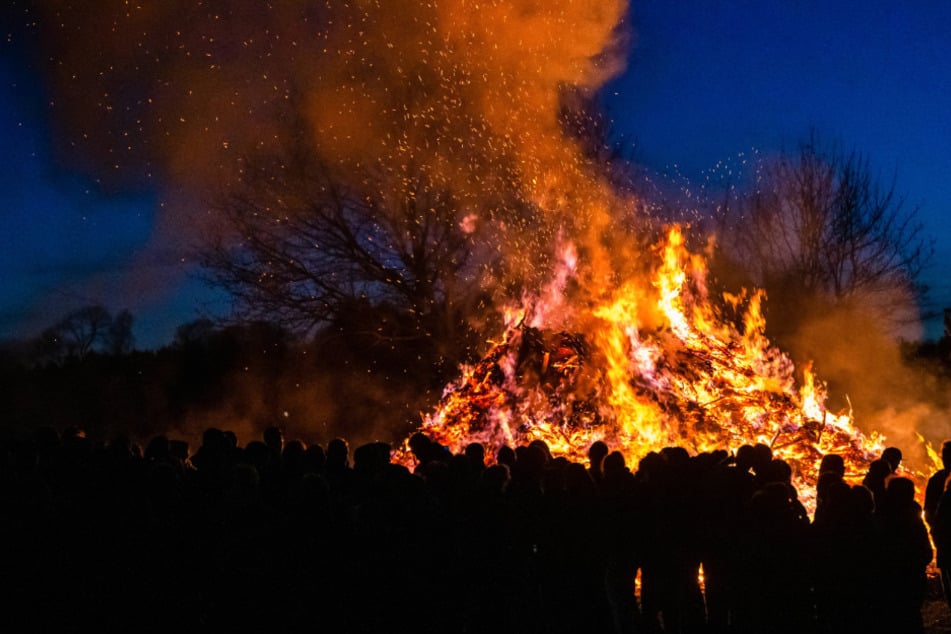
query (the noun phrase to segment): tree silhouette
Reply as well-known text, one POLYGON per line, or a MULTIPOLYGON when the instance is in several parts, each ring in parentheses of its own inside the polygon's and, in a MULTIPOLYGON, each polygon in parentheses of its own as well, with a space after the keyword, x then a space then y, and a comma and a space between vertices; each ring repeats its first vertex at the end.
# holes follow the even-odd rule
POLYGON ((110 329, 113 321, 111 315, 107 309, 100 305, 90 305, 76 310, 66 315, 55 327, 64 344, 66 354, 81 359, 85 357, 97 347, 107 344, 110 329))
POLYGON ((134 348, 134 336, 132 332, 134 317, 130 311, 123 309, 114 316, 102 305, 96 304, 83 307, 69 312, 54 324, 44 329, 31 343, 29 357, 30 363, 50 363, 59 364, 69 358, 82 360, 94 352, 115 355, 129 354, 134 348))
POLYGON ((135 346, 135 340, 132 329, 134 318, 129 310, 123 309, 116 314, 113 318, 107 332, 107 350, 110 354, 117 355, 126 354, 132 351, 135 346))
POLYGON ((372 312, 383 305, 405 317, 385 327, 372 327, 364 334, 415 352, 422 349, 455 367, 472 339, 471 318, 487 313, 488 297, 482 288, 489 270, 498 262, 498 248, 486 234, 483 224, 460 193, 422 167, 409 163, 398 168, 349 166, 344 170, 321 163, 306 149, 267 159, 247 160, 240 181, 215 203, 224 227, 205 244, 201 256, 211 281, 229 291, 235 299, 238 319, 274 321, 298 334, 310 335, 350 314, 356 305, 372 312))
POLYGON ((884 183, 872 172, 867 158, 855 151, 846 152, 824 147, 814 134, 793 154, 787 153, 759 165, 753 181, 735 197, 727 200, 718 219, 722 255, 744 271, 756 286, 766 289, 776 319, 772 327, 784 320, 794 324, 809 306, 817 310, 852 302, 895 326, 918 319, 917 302, 925 291, 917 279, 933 252, 932 241, 923 234, 917 208, 907 206, 904 199, 895 192, 894 182, 884 183))

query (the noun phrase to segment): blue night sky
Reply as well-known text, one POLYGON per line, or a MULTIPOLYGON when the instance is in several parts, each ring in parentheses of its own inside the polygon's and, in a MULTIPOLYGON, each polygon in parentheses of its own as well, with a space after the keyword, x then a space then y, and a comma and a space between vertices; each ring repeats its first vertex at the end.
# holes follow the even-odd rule
MULTIPOLYGON (((935 2, 721 2, 649 0, 633 3, 631 14, 634 34, 626 72, 607 87, 607 104, 616 130, 635 143, 635 159, 660 173, 674 168, 689 179, 701 179, 704 171, 744 153, 792 149, 813 129, 825 138, 862 152, 885 181, 895 177, 896 191, 920 207, 926 233, 935 239, 936 254, 923 280, 931 287, 929 310, 935 312, 951 304, 948 262, 951 255, 951 43, 951 4, 935 2)), ((109 190, 58 160, 56 131, 50 115, 48 87, 24 48, 35 43, 15 26, 4 26, 0 62, 0 137, 4 145, 0 175, 0 265, 5 280, 0 289, 0 338, 33 334, 72 308, 98 302, 115 311, 127 307, 135 314, 138 347, 154 347, 170 342, 177 325, 206 314, 220 314, 229 307, 226 298, 203 288, 182 248, 155 240, 159 189, 109 190)), ((927 321, 927 337, 941 336, 941 318, 927 321)))
POLYGON ((785 2, 717 2, 652 0, 633 4, 634 41, 626 73, 610 85, 610 113, 618 128, 636 142, 635 159, 655 169, 675 171, 695 181, 718 163, 755 150, 764 155, 784 149, 791 150, 814 129, 821 139, 864 154, 885 185, 894 178, 896 193, 905 196, 907 206, 919 206, 925 234, 935 240, 935 255, 922 280, 930 287, 926 337, 939 338, 944 330, 940 310, 951 305, 951 285, 947 263, 951 257, 951 41, 946 32, 951 20, 951 4, 934 2, 910 3, 875 1, 860 3, 809 1, 785 2))
POLYGON ((0 339, 32 336, 74 309, 99 302, 114 312, 129 308, 135 316, 134 331, 138 348, 154 348, 171 342, 178 325, 197 318, 225 314, 229 305, 220 292, 205 287, 181 246, 155 240, 159 193, 146 187, 106 191, 97 179, 57 160, 56 140, 50 118, 50 94, 23 45, 28 38, 6 36, 4 53, 0 58, 0 135, 4 143, 0 179, 0 268, 5 274, 0 290, 0 339))

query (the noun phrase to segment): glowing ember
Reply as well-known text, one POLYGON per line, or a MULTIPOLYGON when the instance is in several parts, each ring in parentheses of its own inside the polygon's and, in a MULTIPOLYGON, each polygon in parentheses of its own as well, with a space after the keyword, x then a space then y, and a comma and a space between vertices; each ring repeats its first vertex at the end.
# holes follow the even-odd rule
MULTIPOLYGON (((574 269, 574 250, 567 249, 550 289, 524 302, 504 333, 479 363, 463 368, 461 376, 447 387, 436 410, 424 418, 420 431, 458 453, 470 442, 482 442, 493 453, 501 446, 523 444, 539 438, 548 444, 553 454, 583 461, 587 448, 597 439, 622 452, 632 467, 647 453, 672 444, 699 452, 722 449, 734 451, 743 444, 765 443, 792 467, 794 481, 807 508, 813 509, 816 472, 822 454, 835 453, 844 456, 851 479, 859 479, 885 446, 881 434, 865 435, 854 426, 850 413, 833 414, 825 408, 825 391, 807 366, 797 382, 793 362, 766 339, 761 305, 763 293, 724 296, 718 303, 708 295, 705 259, 686 250, 681 228, 674 228, 656 251, 659 260, 648 283, 625 282, 595 305, 573 306, 565 301, 567 284, 574 269)), ((402 459, 408 460, 408 449, 404 446, 402 459)))

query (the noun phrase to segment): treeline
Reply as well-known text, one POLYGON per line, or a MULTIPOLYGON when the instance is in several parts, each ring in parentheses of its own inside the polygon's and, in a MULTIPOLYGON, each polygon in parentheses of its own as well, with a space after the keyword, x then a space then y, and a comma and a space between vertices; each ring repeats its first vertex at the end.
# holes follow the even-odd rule
MULTIPOLYGON (((225 325, 202 319, 180 325, 173 341, 154 351, 115 347, 108 336, 85 338, 82 347, 61 330, 58 343, 52 340, 54 329, 47 329, 37 340, 0 343, 0 376, 6 396, 0 400, 0 432, 19 433, 44 425, 82 428, 93 438, 107 439, 122 434, 138 440, 166 433, 195 441, 211 422, 223 420, 249 438, 277 422, 298 437, 315 442, 329 439, 345 431, 350 438, 405 437, 418 420, 420 411, 432 406, 453 369, 433 362, 430 350, 407 355, 407 347, 393 345, 363 324, 380 315, 369 314, 342 324, 332 324, 309 340, 302 340, 278 325, 262 321, 225 325)), ((84 311, 88 315, 101 315, 100 311, 84 311)))
MULTIPOLYGON (((257 321, 224 325, 203 318, 181 325, 171 343, 154 350, 136 350, 131 333, 132 315, 124 310, 114 317, 98 306, 72 313, 31 341, 11 341, 0 344, 0 376, 6 396, 0 400, 0 432, 19 433, 44 425, 83 428, 93 438, 111 438, 120 433, 137 440, 164 433, 196 441, 205 427, 223 420, 246 437, 256 437, 266 426, 278 424, 305 441, 322 442, 343 434, 357 442, 384 439, 398 443, 417 426, 421 413, 429 410, 437 401, 445 384, 457 374, 456 364, 440 356, 427 337, 415 342, 395 339, 387 331, 398 316, 369 306, 355 308, 305 341, 275 323, 257 321)), ((951 335, 935 341, 905 343, 902 347, 903 365, 939 385, 951 379, 951 335)))

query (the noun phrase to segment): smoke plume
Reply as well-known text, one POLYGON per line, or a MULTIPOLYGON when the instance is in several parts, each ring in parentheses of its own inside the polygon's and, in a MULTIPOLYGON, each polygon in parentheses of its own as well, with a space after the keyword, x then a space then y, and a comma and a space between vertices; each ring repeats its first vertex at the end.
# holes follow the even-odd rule
MULTIPOLYGON (((200 203, 232 183, 248 157, 284 151, 302 142, 325 163, 361 167, 372 166, 398 174, 412 166, 437 184, 468 195, 474 211, 479 215, 502 187, 548 215, 546 226, 590 236, 590 246, 602 239, 613 200, 605 185, 591 173, 577 146, 566 138, 560 116, 568 93, 593 91, 622 69, 626 4, 623 0, 539 2, 532 0, 473 2, 368 1, 265 3, 214 3, 176 0, 160 3, 45 1, 39 2, 39 26, 54 90, 52 109, 64 158, 96 176, 106 188, 148 183, 166 192, 156 228, 157 239, 185 244, 217 220, 200 203)), ((534 236, 510 226, 513 256, 524 254, 534 236)), ((527 252, 548 252, 543 242, 527 252)))

